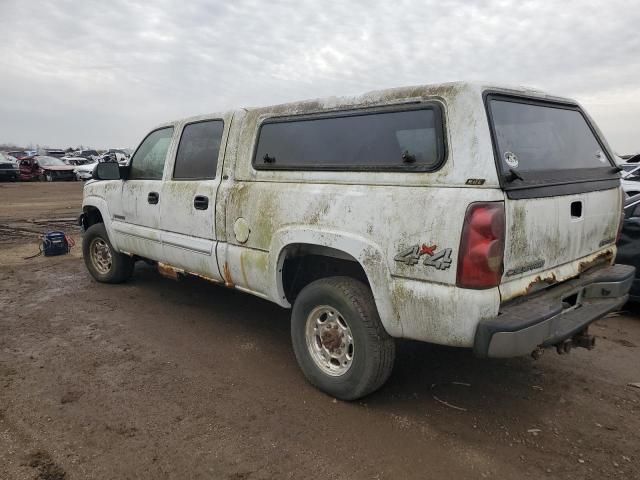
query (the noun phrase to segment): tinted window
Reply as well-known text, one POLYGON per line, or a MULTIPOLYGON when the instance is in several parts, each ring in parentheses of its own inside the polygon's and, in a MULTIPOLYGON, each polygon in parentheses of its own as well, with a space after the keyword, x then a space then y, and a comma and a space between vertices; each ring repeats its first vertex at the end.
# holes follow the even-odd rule
POLYGON ((131 161, 131 165, 129 179, 154 179, 158 180, 162 178, 165 161, 173 133, 173 127, 170 127, 157 130, 148 135, 135 153, 131 161))
POLYGON ((533 170, 563 170, 604 167, 611 167, 611 163, 580 111, 551 104, 538 104, 506 100, 490 100, 490 107, 500 163, 504 171, 510 168, 524 171, 533 170))
POLYGON ((209 179, 215 178, 218 158, 223 129, 223 122, 219 120, 188 124, 184 128, 177 153, 173 179, 209 179))
POLYGON ((402 169, 411 168, 422 170, 435 168, 442 160, 441 122, 439 112, 433 107, 412 110, 366 114, 347 114, 337 117, 304 118, 292 121, 270 122, 263 124, 260 131, 254 164, 258 168, 273 168, 330 169, 341 170, 374 168, 391 169, 402 169))

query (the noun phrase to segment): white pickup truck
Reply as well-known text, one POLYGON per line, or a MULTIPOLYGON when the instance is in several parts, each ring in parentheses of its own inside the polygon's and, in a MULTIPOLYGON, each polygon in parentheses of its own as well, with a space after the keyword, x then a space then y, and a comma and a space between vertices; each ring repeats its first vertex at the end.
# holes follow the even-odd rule
POLYGON ((473 349, 481 357, 537 356, 548 346, 566 354, 574 346, 592 348, 595 340, 587 331, 589 324, 624 304, 635 269, 613 263, 622 207, 620 179, 611 151, 596 125, 576 102, 531 90, 462 83, 379 90, 358 97, 330 98, 206 115, 159 125, 144 138, 127 166, 105 163, 97 165, 93 180, 85 185, 81 223, 84 228, 83 252, 88 271, 100 282, 113 283, 128 280, 138 259, 154 262, 165 275, 193 275, 267 299, 292 310, 291 330, 294 353, 307 379, 320 389, 340 399, 356 399, 381 387, 393 370, 396 337, 473 349))

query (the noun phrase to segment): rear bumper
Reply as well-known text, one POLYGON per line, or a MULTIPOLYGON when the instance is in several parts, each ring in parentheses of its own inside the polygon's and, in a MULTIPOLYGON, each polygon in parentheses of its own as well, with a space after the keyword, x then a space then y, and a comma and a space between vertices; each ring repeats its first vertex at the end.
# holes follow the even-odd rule
POLYGON ((481 321, 477 328, 474 343, 474 352, 480 357, 511 357, 529 354, 539 347, 546 347, 554 345, 574 336, 586 328, 591 323, 623 305, 628 299, 628 292, 634 280, 635 268, 627 265, 613 265, 590 272, 541 292, 509 302, 501 307, 497 317, 481 321))

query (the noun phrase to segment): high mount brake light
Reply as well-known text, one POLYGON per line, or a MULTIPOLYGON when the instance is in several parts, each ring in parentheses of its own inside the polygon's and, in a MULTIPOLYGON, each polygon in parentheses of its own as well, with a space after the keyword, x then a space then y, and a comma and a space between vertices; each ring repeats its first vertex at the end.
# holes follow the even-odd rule
POLYGON ((491 288, 499 285, 503 270, 505 226, 504 202, 480 202, 470 204, 467 209, 460 243, 457 274, 457 285, 462 288, 483 289, 491 288))

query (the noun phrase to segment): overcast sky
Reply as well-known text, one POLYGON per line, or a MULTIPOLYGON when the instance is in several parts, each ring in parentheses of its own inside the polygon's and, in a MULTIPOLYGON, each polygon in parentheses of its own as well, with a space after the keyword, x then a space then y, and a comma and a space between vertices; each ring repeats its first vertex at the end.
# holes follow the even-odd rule
POLYGON ((395 0, 390 2, 309 0, 229 1, 157 0, 0 0, 1 37, 0 46, 0 142, 30 143, 60 147, 83 144, 98 147, 135 147, 145 132, 159 122, 243 106, 257 106, 325 96, 355 94, 381 88, 462 80, 487 80, 500 83, 525 84, 580 100, 595 118, 615 150, 621 153, 640 152, 640 2, 620 0, 598 1, 497 1, 395 0))

